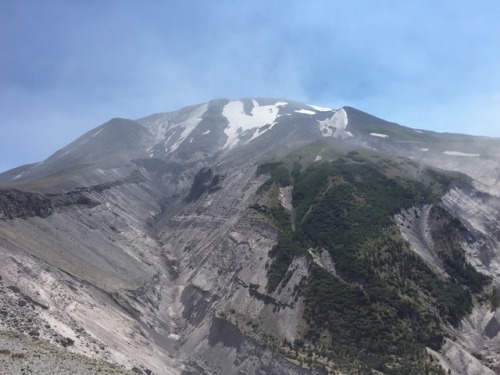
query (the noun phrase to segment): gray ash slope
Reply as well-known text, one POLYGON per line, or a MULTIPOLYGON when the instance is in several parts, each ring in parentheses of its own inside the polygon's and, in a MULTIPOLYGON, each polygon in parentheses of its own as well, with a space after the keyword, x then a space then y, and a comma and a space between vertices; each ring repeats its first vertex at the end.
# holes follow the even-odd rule
MULTIPOLYGON (((315 264, 335 273, 334 262, 326 249, 311 248, 309 252, 294 255, 278 288, 269 290, 269 270, 277 261, 275 248, 284 234, 270 212, 283 209, 296 215, 296 198, 292 198, 294 185, 275 181, 268 190, 259 188, 269 180, 269 175, 256 173, 259 165, 270 160, 285 160, 298 152, 305 167, 359 152, 393 160, 392 170, 437 185, 441 171, 425 172, 431 166, 468 175, 442 192, 438 206, 463 223, 458 242, 468 263, 493 280, 487 288, 493 288, 499 280, 498 229, 500 139, 438 133, 398 126, 349 107, 336 110, 280 99, 246 99, 238 101, 218 100, 136 120, 114 119, 87 133, 42 162, 0 174, 0 274, 5 282, 38 303, 29 308, 39 311, 38 331, 40 339, 59 345, 57 338, 70 338, 73 344, 66 350, 155 374, 224 374, 229 373, 302 374, 341 371, 353 372, 363 363, 345 364, 342 358, 325 354, 325 341, 321 345, 307 337, 307 297, 297 291, 312 285, 315 264), (249 206, 265 208, 257 212, 249 206)), ((487 373, 497 365, 496 351, 500 349, 500 315, 480 296, 474 298, 474 308, 455 325, 442 321, 446 339, 428 349, 440 365, 453 373, 487 373)), ((428 229, 435 221, 430 204, 426 203, 393 216, 399 233, 436 273, 449 277, 438 259, 436 240, 428 237, 428 229), (416 211, 419 219, 407 219, 416 211)), ((342 274, 330 276, 342 280, 342 274)))

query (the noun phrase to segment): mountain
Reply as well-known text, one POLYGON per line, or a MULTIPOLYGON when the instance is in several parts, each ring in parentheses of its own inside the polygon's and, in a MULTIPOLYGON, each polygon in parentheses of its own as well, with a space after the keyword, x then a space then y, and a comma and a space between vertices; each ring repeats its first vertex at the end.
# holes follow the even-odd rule
MULTIPOLYGON (((0 339, 22 332, 46 345, 53 345, 116 366, 114 371, 162 374, 324 374, 342 373, 431 374, 500 374, 499 273, 500 139, 424 131, 391 123, 349 107, 331 109, 284 99, 255 98, 233 101, 221 99, 135 120, 114 119, 88 132, 44 161, 0 174, 0 316, 0 339)), ((10 355, 0 354, 0 363, 12 369, 12 349, 10 355)), ((66 360, 58 353, 53 361, 66 360)))

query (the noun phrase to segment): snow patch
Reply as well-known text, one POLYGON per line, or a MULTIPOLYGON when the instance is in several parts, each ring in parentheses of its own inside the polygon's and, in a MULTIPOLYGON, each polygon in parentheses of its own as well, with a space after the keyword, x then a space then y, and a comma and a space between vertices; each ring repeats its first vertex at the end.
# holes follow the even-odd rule
POLYGON ((327 119, 322 121, 318 120, 319 124, 319 128, 321 132, 324 137, 332 137, 342 139, 353 137, 352 133, 346 130, 348 122, 347 114, 344 109, 340 109, 334 113, 331 117, 327 119))
POLYGON ((430 150, 427 148, 421 148, 420 150, 424 152, 428 152, 430 150))
POLYGON ((465 153, 457 151, 444 151, 443 154, 451 156, 455 156, 472 157, 478 157, 481 155, 479 154, 475 154, 465 153))
MULTIPOLYGON (((179 146, 196 127, 202 120, 202 117, 206 112, 208 108, 208 103, 204 103, 206 104, 201 105, 192 111, 189 116, 186 120, 176 125, 184 128, 179 138, 174 144, 169 151, 172 152, 176 150, 179 146)), ((165 143, 166 145, 170 137, 165 143)))
POLYGON ((95 137, 101 133, 104 129, 101 129, 99 130, 93 134, 92 133, 92 137, 95 137))
POLYGON ((385 134, 379 133, 370 133, 371 136, 383 138, 388 138, 389 136, 385 134))
POLYGON ((304 109, 299 109, 301 110, 295 110, 294 112, 298 113, 303 114, 313 115, 317 113, 316 112, 304 109))
POLYGON ((202 135, 206 135, 210 133, 210 130, 208 130, 204 132, 203 131, 202 135))
POLYGON ((424 133, 420 130, 416 130, 414 129, 415 132, 420 133, 424 133))
POLYGON ((321 107, 313 105, 308 104, 308 106, 312 108, 317 111, 324 112, 333 112, 333 109, 329 108, 321 107))
POLYGON ((70 151, 73 151, 73 149, 69 149, 71 150, 68 150, 64 152, 60 155, 57 156, 57 158, 61 158, 70 153, 70 151))
POLYGON ((167 119, 167 121, 161 122, 159 121, 155 123, 156 127, 155 144, 159 143, 163 140, 165 139, 166 134, 167 130, 170 125, 170 123, 167 119))
POLYGON ((239 138, 241 134, 247 131, 254 130, 253 135, 249 141, 269 130, 274 125, 279 112, 279 107, 288 104, 284 102, 278 102, 272 105, 260 106, 257 101, 252 100, 253 106, 250 116, 244 112, 244 103, 240 101, 232 101, 225 105, 222 114, 227 119, 229 123, 227 127, 224 131, 228 138, 223 148, 231 148, 239 142, 239 138), (266 125, 270 125, 267 129, 260 131, 260 128, 266 125))
POLYGON ((317 155, 314 161, 315 162, 321 161, 323 159, 321 155, 317 155))
POLYGON ((12 178, 14 179, 11 180, 15 180, 23 176, 29 172, 30 171, 25 171, 19 174, 12 178))

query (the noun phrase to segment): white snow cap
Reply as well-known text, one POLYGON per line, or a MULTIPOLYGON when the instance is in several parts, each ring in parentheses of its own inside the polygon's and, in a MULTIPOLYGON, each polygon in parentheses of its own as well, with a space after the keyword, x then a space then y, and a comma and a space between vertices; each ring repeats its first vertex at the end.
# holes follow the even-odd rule
POLYGON ((289 103, 283 102, 277 102, 273 104, 261 106, 256 100, 252 100, 253 106, 250 115, 246 114, 244 110, 244 103, 241 101, 231 101, 225 105, 222 114, 227 119, 229 124, 224 130, 224 131, 228 138, 223 148, 231 148, 237 144, 240 140, 239 138, 242 133, 249 131, 253 131, 253 135, 249 141, 253 139, 267 131, 275 125, 275 121, 279 114, 279 108, 287 105, 289 103), (262 127, 268 125, 268 128, 261 130, 262 127))
MULTIPOLYGON (((168 151, 172 152, 176 150, 182 142, 186 139, 202 120, 202 117, 206 112, 208 108, 208 103, 201 105, 193 110, 188 118, 184 121, 178 124, 177 126, 184 128, 180 136, 173 146, 168 151)), ((165 143, 167 143, 169 139, 167 139, 165 143)))
POLYGON ((329 108, 321 107, 309 104, 307 105, 317 111, 322 112, 333 112, 333 109, 329 108))
POLYGON ((324 137, 332 137, 342 139, 353 137, 352 133, 346 130, 348 123, 348 119, 346 111, 342 108, 337 111, 329 118, 322 121, 318 120, 319 124, 319 128, 321 132, 324 137))
POLYGON ((299 109, 301 110, 295 110, 294 112, 302 114, 314 115, 317 113, 314 111, 303 109, 299 109))

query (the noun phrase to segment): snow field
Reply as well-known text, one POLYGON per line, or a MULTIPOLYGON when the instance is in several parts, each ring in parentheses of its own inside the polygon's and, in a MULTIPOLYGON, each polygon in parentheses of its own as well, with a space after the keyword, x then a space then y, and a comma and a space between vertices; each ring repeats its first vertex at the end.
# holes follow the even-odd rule
POLYGON ((279 107, 287 105, 287 102, 280 102, 270 105, 260 106, 256 100, 252 100, 253 106, 250 116, 244 112, 244 103, 240 101, 230 101, 224 108, 222 114, 227 119, 229 124, 224 130, 224 131, 228 138, 223 148, 231 148, 239 142, 239 137, 244 131, 254 130, 254 134, 250 140, 270 129, 275 123, 275 121, 279 114, 279 107), (265 125, 270 125, 270 127, 262 132, 258 130, 265 125))
POLYGON ((457 151, 444 151, 443 154, 451 156, 455 156, 472 157, 478 157, 481 155, 479 154, 475 154, 465 153, 457 151))
POLYGON ((389 136, 385 134, 379 133, 370 133, 371 136, 382 138, 388 138, 389 136))
POLYGON ((334 137, 339 139, 343 139, 353 137, 352 133, 346 130, 348 123, 347 113, 344 109, 340 109, 334 113, 331 117, 325 120, 321 121, 318 120, 319 124, 319 128, 321 132, 324 137, 334 137))

